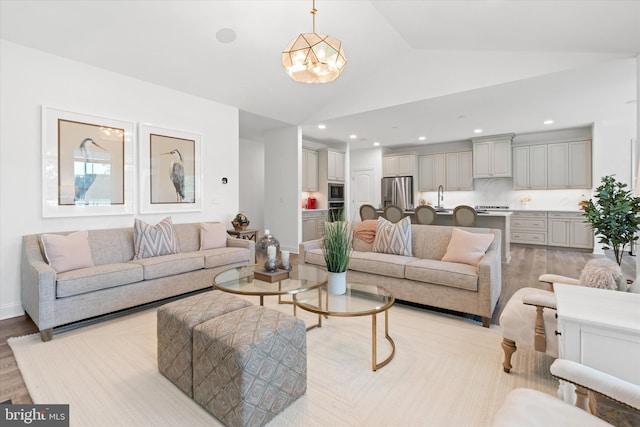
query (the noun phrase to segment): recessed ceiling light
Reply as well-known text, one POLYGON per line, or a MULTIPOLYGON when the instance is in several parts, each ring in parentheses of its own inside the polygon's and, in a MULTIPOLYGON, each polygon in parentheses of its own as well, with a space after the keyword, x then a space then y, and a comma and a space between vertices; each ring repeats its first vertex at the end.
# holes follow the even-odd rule
POLYGON ((425 136, 421 136, 418 138, 421 142, 422 141, 426 140, 426 137, 425 136))
POLYGON ((216 38, 219 42, 227 44, 231 43, 235 41, 237 36, 234 30, 230 28, 223 28, 216 32, 216 38))
POLYGON ((553 120, 547 119, 549 120, 545 120, 543 123, 546 125, 553 124, 554 122, 553 120))
POLYGON ((355 134, 351 134, 350 137, 352 139, 356 139, 357 137, 357 135, 355 134))
POLYGON ((326 125, 324 124, 319 124, 318 127, 320 129, 325 129, 326 127, 326 125))
POLYGON ((480 128, 476 129, 475 128, 474 133, 482 133, 482 129, 478 129, 480 128))
POLYGON ((380 142, 377 142, 377 141, 372 144, 375 146, 379 146, 380 144, 380 142))

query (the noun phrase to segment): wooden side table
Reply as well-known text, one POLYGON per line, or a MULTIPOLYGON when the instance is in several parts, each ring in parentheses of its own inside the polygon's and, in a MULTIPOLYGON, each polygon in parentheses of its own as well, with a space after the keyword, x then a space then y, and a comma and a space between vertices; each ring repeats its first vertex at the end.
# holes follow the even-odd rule
POLYGON ((227 230, 228 235, 236 236, 236 238, 257 241, 257 237, 258 229, 250 229, 240 230, 230 229, 232 230, 227 230))

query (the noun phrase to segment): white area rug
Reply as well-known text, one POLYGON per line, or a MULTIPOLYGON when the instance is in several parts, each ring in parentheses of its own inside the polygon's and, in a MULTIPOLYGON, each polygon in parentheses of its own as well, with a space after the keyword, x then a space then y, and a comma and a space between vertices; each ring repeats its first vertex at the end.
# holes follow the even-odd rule
MULTIPOLYGON (((396 356, 390 363, 376 372, 371 371, 371 317, 324 319, 323 328, 308 331, 308 392, 269 424, 277 426, 487 426, 508 392, 515 387, 530 387, 555 395, 557 384, 549 375, 550 357, 527 350, 519 350, 514 354, 512 374, 502 372, 501 334, 497 326, 487 329, 474 322, 437 313, 396 305, 390 311, 390 333, 396 344, 396 356)), ((71 426, 209 426, 221 424, 158 372, 156 358, 156 309, 146 311, 55 335, 52 341, 43 344, 38 335, 13 338, 9 341, 34 404, 70 404, 71 426)), ((389 347, 383 336, 384 316, 378 315, 378 357, 380 361, 388 355, 389 347)), ((277 298, 265 298, 265 304, 290 313, 291 305, 276 305, 277 298)), ((315 316, 299 311, 299 316, 310 324, 315 322, 315 316)))

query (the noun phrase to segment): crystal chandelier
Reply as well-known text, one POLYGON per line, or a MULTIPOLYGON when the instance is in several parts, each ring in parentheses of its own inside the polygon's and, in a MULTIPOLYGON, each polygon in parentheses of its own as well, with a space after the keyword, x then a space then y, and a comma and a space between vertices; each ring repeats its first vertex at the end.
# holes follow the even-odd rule
POLYGON ((341 42, 335 38, 315 33, 315 16, 317 12, 315 8, 315 0, 313 0, 313 7, 310 12, 313 17, 313 33, 304 33, 299 35, 291 41, 282 53, 282 63, 288 74, 294 81, 308 83, 322 83, 334 81, 341 73, 346 64, 346 60, 341 42))

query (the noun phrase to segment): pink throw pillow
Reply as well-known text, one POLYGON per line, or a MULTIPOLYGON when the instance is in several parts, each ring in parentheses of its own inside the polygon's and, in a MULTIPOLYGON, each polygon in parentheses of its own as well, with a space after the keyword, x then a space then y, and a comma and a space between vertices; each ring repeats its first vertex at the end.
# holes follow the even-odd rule
POLYGON ((490 233, 474 233, 456 228, 454 228, 445 254, 441 261, 462 263, 477 266, 484 256, 494 239, 494 235, 490 233))
POLYGON ((228 236, 224 223, 218 222, 216 223, 201 223, 201 231, 200 235, 201 239, 201 243, 200 250, 212 249, 217 248, 226 247, 227 236, 228 236))
POLYGON ((94 266, 91 253, 88 237, 88 231, 84 230, 66 235, 44 234, 41 237, 46 259, 49 264, 57 273, 94 266))

